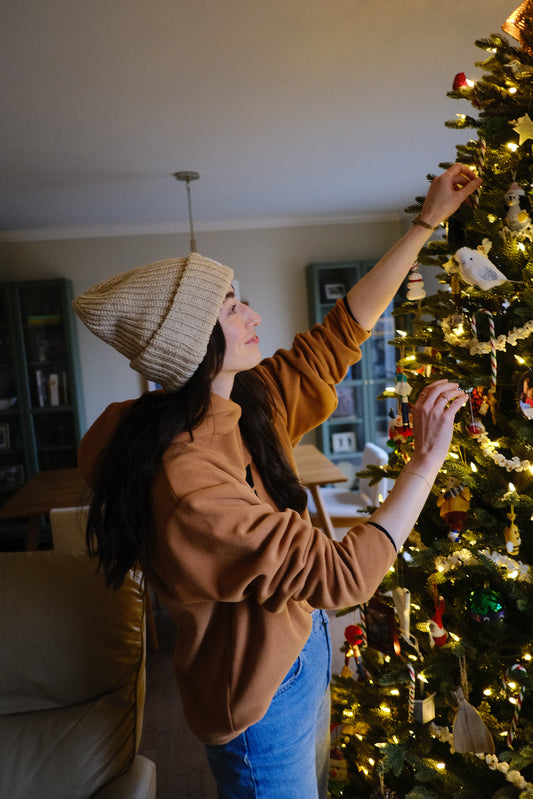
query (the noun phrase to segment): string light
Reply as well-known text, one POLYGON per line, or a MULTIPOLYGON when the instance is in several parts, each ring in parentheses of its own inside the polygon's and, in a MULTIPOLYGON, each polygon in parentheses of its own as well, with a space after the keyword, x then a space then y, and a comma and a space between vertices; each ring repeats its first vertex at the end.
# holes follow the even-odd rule
POLYGON ((472 472, 477 473, 478 470, 476 465, 474 462, 470 462, 470 467, 472 472))
POLYGON ((519 145, 515 142, 510 142, 505 146, 512 152, 516 152, 518 148, 519 145))

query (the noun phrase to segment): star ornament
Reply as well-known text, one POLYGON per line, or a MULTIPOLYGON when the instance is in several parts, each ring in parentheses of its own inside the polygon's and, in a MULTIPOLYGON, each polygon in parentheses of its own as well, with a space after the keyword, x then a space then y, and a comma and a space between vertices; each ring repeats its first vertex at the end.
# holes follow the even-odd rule
POLYGON ((516 120, 513 129, 518 133, 519 137, 519 145, 521 145, 529 139, 533 139, 533 122, 527 113, 525 115, 516 120))

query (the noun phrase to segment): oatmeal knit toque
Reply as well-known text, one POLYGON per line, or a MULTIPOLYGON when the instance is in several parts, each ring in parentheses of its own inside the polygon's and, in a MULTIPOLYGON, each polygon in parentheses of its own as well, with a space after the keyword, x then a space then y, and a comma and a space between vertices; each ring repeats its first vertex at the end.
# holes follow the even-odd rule
POLYGON ((129 359, 131 367, 147 379, 157 383, 167 390, 178 390, 189 380, 205 357, 207 345, 226 295, 230 290, 234 272, 230 268, 193 252, 188 257, 163 260, 125 272, 95 284, 73 301, 73 309, 89 330, 129 359))

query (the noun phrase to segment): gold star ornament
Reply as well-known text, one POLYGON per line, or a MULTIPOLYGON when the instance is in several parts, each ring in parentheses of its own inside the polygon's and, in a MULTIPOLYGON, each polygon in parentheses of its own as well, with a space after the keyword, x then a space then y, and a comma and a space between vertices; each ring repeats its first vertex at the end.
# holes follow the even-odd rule
POLYGON ((521 145, 529 139, 533 139, 533 122, 527 113, 525 115, 516 120, 513 129, 518 133, 519 137, 519 145, 521 145))

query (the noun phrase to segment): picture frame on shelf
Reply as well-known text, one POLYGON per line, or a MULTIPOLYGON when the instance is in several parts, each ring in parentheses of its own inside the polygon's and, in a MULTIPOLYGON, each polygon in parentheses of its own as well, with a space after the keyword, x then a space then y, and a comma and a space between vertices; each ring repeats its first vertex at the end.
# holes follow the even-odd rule
POLYGON ((335 454, 348 453, 354 453, 356 450, 356 436, 354 431, 345 431, 343 432, 333 433, 331 436, 332 449, 335 454))
POLYGON ((8 423, 0 423, 0 450, 10 450, 10 429, 8 423))
POLYGON ((18 464, 0 467, 0 487, 8 488, 20 485, 24 483, 24 468, 21 464, 18 464))
POLYGON ((353 416, 356 412, 356 406, 353 387, 338 385, 336 389, 338 400, 337 408, 333 411, 332 416, 336 417, 347 416, 353 416))
POLYGON ((324 295, 326 300, 333 301, 343 297, 346 293, 346 289, 345 284, 340 282, 334 283, 325 283, 323 286, 324 295))

